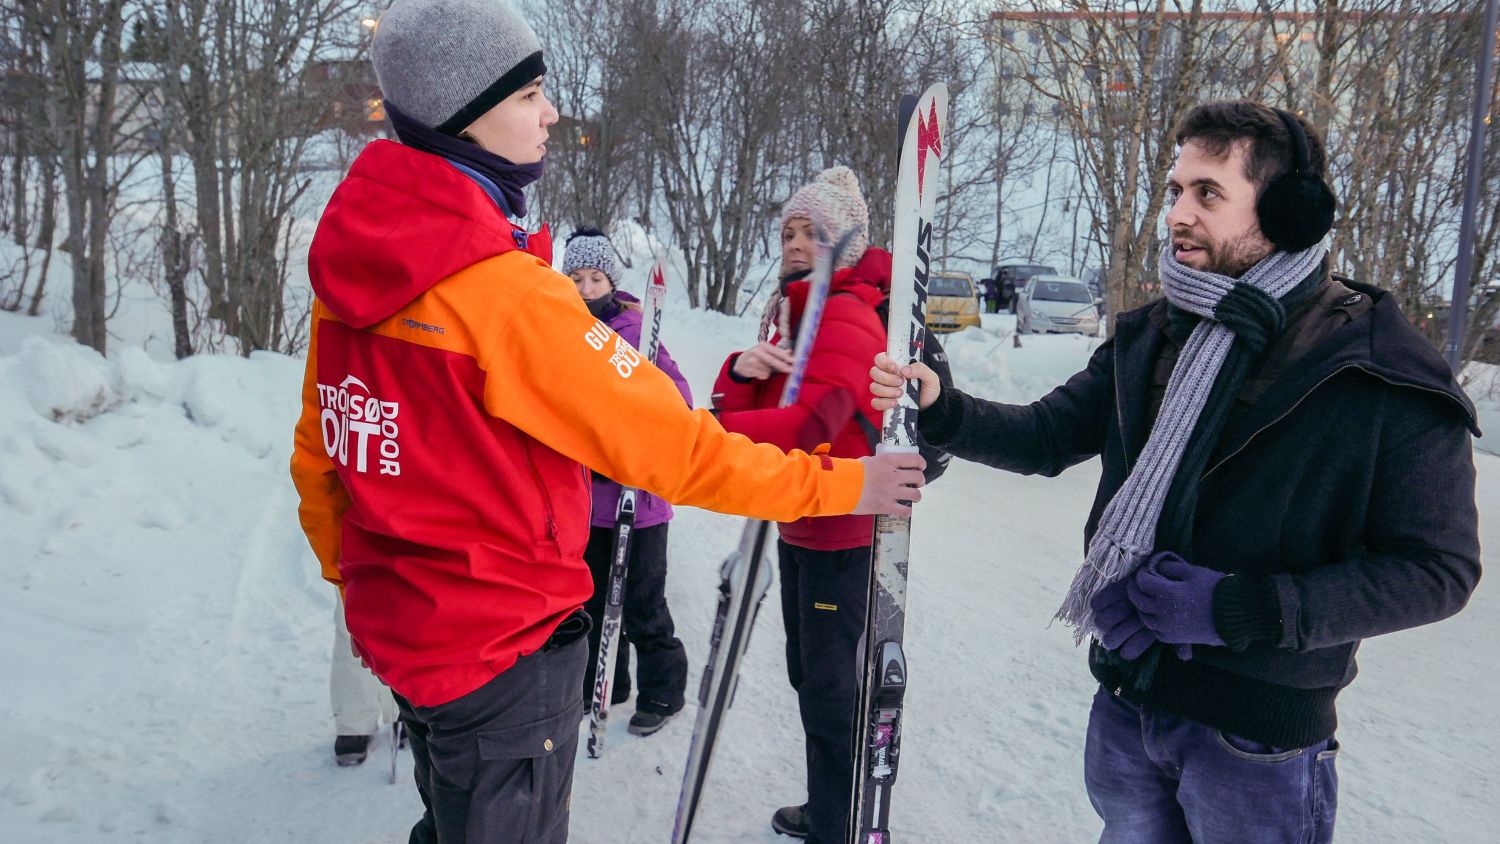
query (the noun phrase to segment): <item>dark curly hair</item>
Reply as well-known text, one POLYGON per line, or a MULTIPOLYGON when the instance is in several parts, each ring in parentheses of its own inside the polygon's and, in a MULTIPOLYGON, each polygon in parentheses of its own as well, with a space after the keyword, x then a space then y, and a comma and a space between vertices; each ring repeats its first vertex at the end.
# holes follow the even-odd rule
MULTIPOLYGON (((1235 142, 1246 139, 1250 142, 1245 164, 1245 175, 1261 192, 1273 179, 1293 169, 1296 152, 1295 143, 1288 129, 1272 108, 1252 100, 1232 100, 1207 103, 1194 107, 1184 118, 1173 133, 1179 147, 1188 141, 1198 142, 1212 157, 1223 158, 1235 142)), ((1327 159, 1323 141, 1307 121, 1293 114, 1308 139, 1310 174, 1326 181, 1327 159)))

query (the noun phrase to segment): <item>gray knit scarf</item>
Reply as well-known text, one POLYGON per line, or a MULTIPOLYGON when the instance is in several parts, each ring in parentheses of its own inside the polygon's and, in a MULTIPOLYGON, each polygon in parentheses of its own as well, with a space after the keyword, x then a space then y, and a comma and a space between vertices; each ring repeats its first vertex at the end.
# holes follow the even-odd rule
POLYGON ((1257 354, 1285 322, 1283 299, 1313 273, 1323 260, 1326 250, 1321 244, 1297 253, 1274 252, 1253 266, 1239 279, 1185 267, 1166 248, 1160 259, 1160 277, 1169 303, 1202 319, 1193 330, 1171 374, 1159 413, 1138 462, 1105 508, 1081 566, 1056 617, 1076 628, 1075 642, 1099 635, 1090 605, 1092 597, 1104 587, 1129 575, 1156 549, 1158 524, 1173 481, 1235 341, 1257 354))

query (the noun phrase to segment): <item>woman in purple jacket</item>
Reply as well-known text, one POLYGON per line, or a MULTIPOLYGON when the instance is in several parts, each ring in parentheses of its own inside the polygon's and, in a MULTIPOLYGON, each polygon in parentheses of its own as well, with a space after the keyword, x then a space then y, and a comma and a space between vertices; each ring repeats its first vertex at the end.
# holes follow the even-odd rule
MULTIPOLYGON (((637 654, 637 705, 628 727, 630 733, 643 736, 656 732, 683 707, 687 672, 686 652, 676 634, 665 596, 668 523, 673 514, 670 504, 641 490, 637 491, 635 525, 631 538, 623 613, 623 638, 619 645, 610 704, 628 701, 632 687, 629 668, 631 645, 637 654)), ((619 279, 614 250, 606 235, 597 229, 580 228, 568 239, 561 270, 573 279, 590 312, 627 341, 639 348, 643 315, 638 299, 616 288, 619 279)), ((616 509, 622 487, 597 473, 593 477, 591 535, 584 555, 593 575, 594 593, 584 609, 595 619, 583 687, 585 706, 591 700, 608 576, 614 542, 616 509)), ((688 384, 664 346, 659 347, 656 366, 673 379, 686 402, 693 405, 688 384)))

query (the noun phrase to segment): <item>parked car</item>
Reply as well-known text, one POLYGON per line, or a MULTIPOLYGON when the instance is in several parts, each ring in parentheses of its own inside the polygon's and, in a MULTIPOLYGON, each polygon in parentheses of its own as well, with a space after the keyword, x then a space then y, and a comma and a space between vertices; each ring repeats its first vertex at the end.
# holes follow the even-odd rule
POLYGON ((1083 281, 1075 277, 1058 275, 1037 275, 1031 277, 1017 300, 1017 331, 1022 334, 1037 333, 1080 333, 1090 335, 1097 334, 1100 326, 1099 313, 1091 291, 1083 281))
POLYGON ((938 333, 957 331, 967 327, 977 327, 981 324, 979 305, 975 283, 969 273, 946 271, 933 273, 929 278, 926 324, 929 330, 938 333))
POLYGON ((998 289, 999 307, 1012 313, 1016 312, 1016 300, 1019 293, 1025 288, 1027 280, 1033 276, 1045 274, 1057 274, 1056 268, 1022 260, 1018 261, 1002 261, 995 269, 993 277, 998 289))

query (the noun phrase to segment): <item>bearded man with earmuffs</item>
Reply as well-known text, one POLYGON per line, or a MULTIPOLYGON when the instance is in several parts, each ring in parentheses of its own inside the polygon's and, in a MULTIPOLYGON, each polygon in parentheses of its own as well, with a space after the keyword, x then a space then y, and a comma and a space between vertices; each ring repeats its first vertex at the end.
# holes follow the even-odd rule
POLYGON ((921 363, 902 367, 881 354, 871 372, 877 410, 893 406, 907 378, 920 378, 920 430, 928 442, 957 456, 1018 473, 1049 475, 1102 455, 1101 481, 1085 530, 1086 557, 1058 614, 1090 642, 1089 667, 1099 683, 1088 728, 1084 778, 1107 844, 1190 842, 1329 842, 1337 810, 1336 699, 1356 675, 1355 653, 1362 639, 1440 620, 1461 610, 1481 576, 1471 435, 1478 435, 1475 411, 1435 349, 1407 323, 1391 294, 1332 275, 1325 244, 1337 212, 1323 142, 1301 117, 1246 100, 1194 107, 1174 133, 1180 151, 1168 183, 1170 244, 1160 254, 1161 299, 1117 317, 1113 337, 1096 351, 1085 370, 1037 402, 1019 407, 983 400, 945 386, 921 363))

